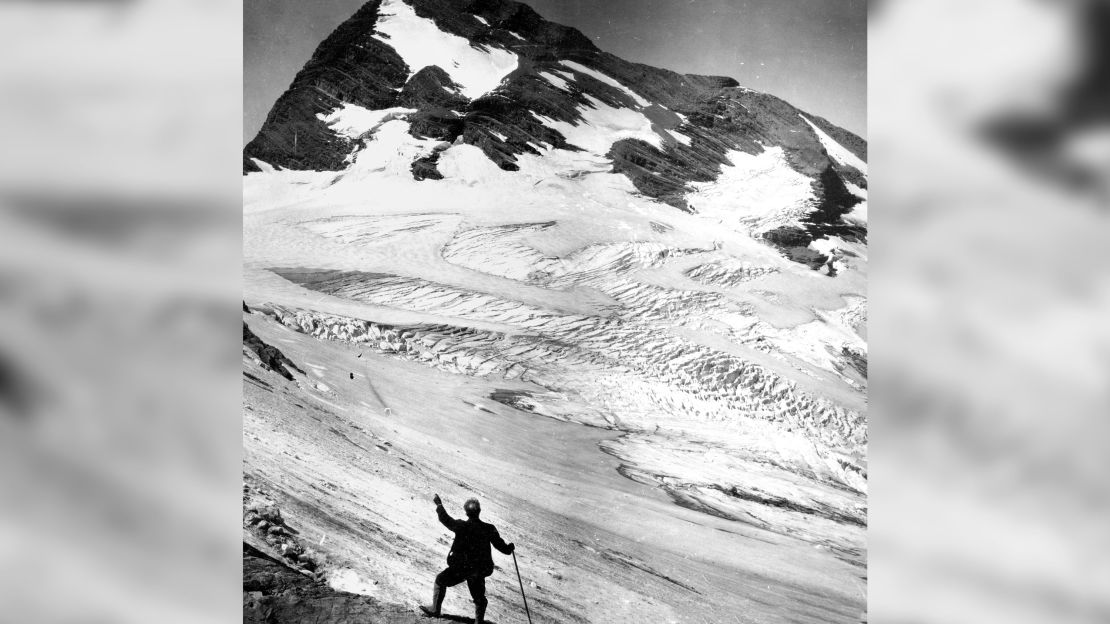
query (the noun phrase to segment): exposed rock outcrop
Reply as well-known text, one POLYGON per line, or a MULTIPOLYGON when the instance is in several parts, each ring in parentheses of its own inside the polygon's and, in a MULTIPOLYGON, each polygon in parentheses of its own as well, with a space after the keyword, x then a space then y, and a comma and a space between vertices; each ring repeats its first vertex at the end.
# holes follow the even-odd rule
POLYGON ((248 544, 243 543, 243 623, 248 624, 291 624, 309 622, 320 624, 420 624, 428 620, 401 606, 382 603, 370 597, 332 589, 324 582, 307 577, 288 565, 248 544))
POLYGON ((243 326, 243 347, 244 355, 251 355, 257 358, 262 366, 267 370, 271 370, 291 381, 293 380, 292 371, 300 372, 303 376, 304 371, 288 358, 278 349, 266 343, 256 336, 244 321, 243 326))
POLYGON ((257 158, 271 165, 292 169, 341 170, 353 146, 350 140, 336 134, 318 116, 346 102, 374 110, 395 106, 399 91, 408 80, 407 67, 399 55, 388 45, 372 36, 382 0, 370 0, 322 42, 289 87, 273 106, 257 136, 244 147, 244 171, 259 171, 253 160, 257 158))

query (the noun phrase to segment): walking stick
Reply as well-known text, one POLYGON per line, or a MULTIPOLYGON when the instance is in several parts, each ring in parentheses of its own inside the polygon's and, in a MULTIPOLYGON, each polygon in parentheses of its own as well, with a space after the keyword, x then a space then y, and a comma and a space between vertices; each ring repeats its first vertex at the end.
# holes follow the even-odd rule
POLYGON ((520 574, 519 570, 519 566, 515 554, 515 548, 512 554, 514 562, 514 566, 516 570, 524 604, 529 624, 532 624, 523 585, 520 574))

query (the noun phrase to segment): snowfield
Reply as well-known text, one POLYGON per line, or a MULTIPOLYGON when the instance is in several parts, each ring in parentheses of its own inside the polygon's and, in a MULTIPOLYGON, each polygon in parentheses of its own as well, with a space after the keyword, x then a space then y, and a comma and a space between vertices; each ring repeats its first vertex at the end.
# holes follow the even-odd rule
POLYGON ((341 136, 354 139, 374 130, 383 123, 393 119, 402 114, 415 112, 415 109, 408 109, 399 107, 373 111, 345 102, 341 107, 335 109, 329 114, 318 113, 317 117, 323 121, 334 131, 341 136))
POLYGON ((810 209, 814 196, 811 179, 793 170, 786 161, 783 148, 775 146, 755 155, 733 150, 728 156, 731 164, 723 167, 720 175, 715 181, 692 184, 693 190, 687 197, 690 206, 705 218, 716 221, 732 229, 767 230, 779 225, 791 224, 810 209))
POLYGON ((378 39, 395 49, 409 67, 411 75, 428 66, 439 66, 461 87, 461 94, 470 99, 475 99, 497 87, 505 77, 518 67, 519 60, 516 54, 500 48, 475 49, 467 39, 444 32, 437 28, 434 21, 419 17, 413 8, 400 0, 383 0, 377 25, 378 39))
POLYGON ((535 113, 531 113, 545 125, 558 131, 571 143, 599 155, 605 155, 616 141, 623 139, 637 139, 642 140, 658 148, 662 147, 661 137, 652 129, 652 123, 643 113, 629 108, 614 108, 587 94, 587 104, 577 109, 583 120, 579 123, 571 123, 555 120, 535 113))

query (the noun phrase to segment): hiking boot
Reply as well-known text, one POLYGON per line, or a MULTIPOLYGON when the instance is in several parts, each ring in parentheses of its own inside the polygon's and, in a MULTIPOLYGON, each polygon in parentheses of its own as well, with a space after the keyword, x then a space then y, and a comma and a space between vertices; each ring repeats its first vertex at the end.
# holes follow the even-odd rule
POLYGON ((440 617, 441 613, 441 606, 445 596, 446 588, 435 583, 433 591, 433 597, 432 604, 429 606, 420 605, 420 610, 425 614, 423 615, 430 617, 440 617))

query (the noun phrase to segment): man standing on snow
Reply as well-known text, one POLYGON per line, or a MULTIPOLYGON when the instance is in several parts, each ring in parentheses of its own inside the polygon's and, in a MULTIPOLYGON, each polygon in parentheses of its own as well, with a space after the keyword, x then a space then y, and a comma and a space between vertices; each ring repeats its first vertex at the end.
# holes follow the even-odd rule
POLYGON ((447 558, 448 567, 435 578, 432 606, 420 606, 425 615, 439 618, 442 604, 447 588, 466 581, 475 606, 475 624, 482 624, 487 603, 485 595, 485 578, 493 574, 494 566, 490 549, 491 545, 506 555, 514 553, 515 544, 504 542, 495 527, 478 519, 481 509, 478 500, 473 498, 466 501, 464 505, 467 520, 457 520, 448 515, 438 494, 433 497, 439 521, 456 535, 447 558))

